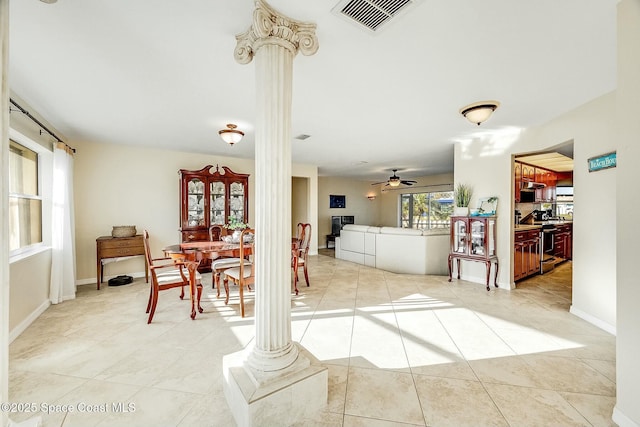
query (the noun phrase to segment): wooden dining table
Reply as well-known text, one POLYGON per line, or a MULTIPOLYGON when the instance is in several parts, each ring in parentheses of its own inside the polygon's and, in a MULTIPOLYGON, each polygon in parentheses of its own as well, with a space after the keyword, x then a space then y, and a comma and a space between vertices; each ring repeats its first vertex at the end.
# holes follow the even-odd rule
MULTIPOLYGON (((229 243, 222 241, 193 241, 168 246, 162 249, 165 254, 175 259, 186 259, 192 261, 200 261, 203 259, 216 259, 220 257, 240 257, 240 243, 229 243)), ((249 245, 244 247, 244 256, 249 256, 252 252, 252 247, 249 245)))
MULTIPOLYGON (((185 242, 168 246, 162 249, 165 255, 174 259, 200 262, 204 259, 216 259, 222 257, 240 257, 240 243, 229 243, 222 241, 193 241, 191 242, 185 242)), ((297 238, 292 237, 291 245, 292 253, 292 265, 294 261, 293 255, 298 250, 300 243, 297 238)), ((244 246, 244 257, 248 256, 252 254, 252 245, 244 246)), ((196 307, 192 297, 192 316, 195 317, 196 307)), ((297 285, 294 290, 296 295, 298 294, 297 285)))
MULTIPOLYGON (((240 257, 240 243, 229 243, 222 241, 193 241, 170 245, 162 249, 165 255, 176 260, 183 260, 195 262, 199 264, 203 259, 216 259, 222 257, 240 257)), ((194 319, 196 315, 196 303, 192 289, 191 308, 191 315, 194 319)), ((252 246, 248 245, 243 248, 245 257, 252 254, 252 246)), ((199 306, 198 311, 202 312, 199 306)))

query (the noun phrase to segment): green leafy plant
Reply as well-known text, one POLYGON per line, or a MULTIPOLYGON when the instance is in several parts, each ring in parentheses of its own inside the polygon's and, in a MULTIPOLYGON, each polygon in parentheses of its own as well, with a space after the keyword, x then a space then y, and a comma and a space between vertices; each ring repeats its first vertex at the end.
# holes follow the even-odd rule
POLYGON ((455 187, 454 192, 454 199, 457 207, 468 207, 473 193, 473 190, 471 186, 466 184, 460 183, 455 187))
POLYGON ((223 227, 230 230, 241 230, 249 227, 249 225, 239 220, 235 217, 233 216, 229 218, 229 223, 225 224, 223 227))

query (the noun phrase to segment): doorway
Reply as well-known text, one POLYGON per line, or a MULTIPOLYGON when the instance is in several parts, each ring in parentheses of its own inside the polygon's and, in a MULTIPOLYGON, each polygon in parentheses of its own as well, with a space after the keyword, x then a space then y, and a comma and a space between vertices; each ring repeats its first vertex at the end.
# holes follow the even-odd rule
POLYGON ((517 289, 536 287, 543 292, 553 294, 565 303, 568 311, 572 301, 572 282, 573 180, 573 140, 538 152, 516 154, 513 158, 514 184, 513 188, 514 212, 513 228, 514 244, 514 277, 517 289))

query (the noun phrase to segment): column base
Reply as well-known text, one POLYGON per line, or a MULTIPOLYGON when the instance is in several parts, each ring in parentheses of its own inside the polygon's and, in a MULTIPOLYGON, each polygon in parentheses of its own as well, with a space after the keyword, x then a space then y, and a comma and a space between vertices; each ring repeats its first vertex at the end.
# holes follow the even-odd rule
POLYGON ((269 374, 268 378, 248 368, 246 362, 249 350, 233 353, 223 357, 224 393, 237 425, 241 427, 269 426, 273 425, 288 426, 307 418, 326 406, 328 394, 328 369, 320 365, 318 361, 298 343, 293 343, 298 347, 299 353, 295 362, 287 368, 269 374))

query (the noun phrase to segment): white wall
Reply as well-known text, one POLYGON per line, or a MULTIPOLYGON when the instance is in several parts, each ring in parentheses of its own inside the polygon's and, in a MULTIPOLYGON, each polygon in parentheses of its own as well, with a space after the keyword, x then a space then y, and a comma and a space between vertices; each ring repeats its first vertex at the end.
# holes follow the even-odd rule
MULTIPOLYGON (((509 131, 502 135, 487 135, 456 144, 455 155, 455 182, 474 183, 474 198, 492 195, 499 196, 497 251, 500 265, 499 284, 505 288, 513 288, 513 215, 514 203, 512 179, 512 155, 545 150, 568 141, 574 140, 574 187, 573 298, 572 312, 610 331, 615 331, 615 253, 615 185, 616 169, 589 174, 586 167, 587 158, 614 150, 617 142, 615 125, 615 93, 610 93, 590 102, 539 127, 530 129, 525 132, 509 131), (608 207, 609 215, 602 213, 608 207), (478 171, 491 171, 491 173, 478 173, 478 171)), ((463 278, 480 283, 484 282, 484 264, 467 262, 463 266, 463 278)))
MULTIPOLYGON (((9 249, 9 241, 4 237, 0 237, 0 380, 0 402, 9 402, 8 390, 9 328, 9 300, 10 296, 9 249)), ((0 141, 7 141, 9 130, 9 110, 8 63, 9 37, 9 0, 0 0, 0 141)), ((9 151, 8 144, 4 143, 0 146, 0 236, 7 236, 9 220, 8 209, 8 165, 9 151)), ((6 411, 0 411, 0 426, 8 425, 8 415, 6 411)))
MULTIPOLYGON (((616 138, 618 159, 616 212, 617 220, 617 351, 616 366, 617 400, 612 419, 621 427, 640 427, 640 408, 638 404, 640 393, 640 369, 638 369, 638 354, 640 354, 640 286, 638 279, 638 251, 637 244, 640 240, 640 231, 638 227, 637 190, 636 185, 640 180, 640 170, 637 163, 640 158, 640 103, 640 54, 640 2, 636 0, 622 0, 618 6, 618 78, 617 101, 618 120, 617 125, 619 131, 616 138)), ((607 291, 603 290, 600 295, 607 291)))

